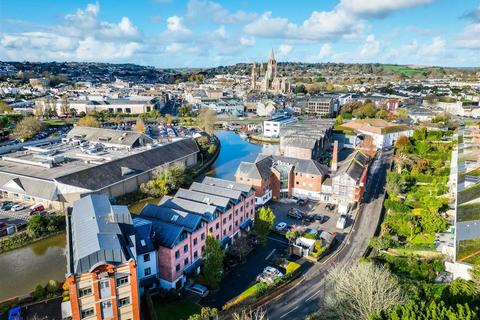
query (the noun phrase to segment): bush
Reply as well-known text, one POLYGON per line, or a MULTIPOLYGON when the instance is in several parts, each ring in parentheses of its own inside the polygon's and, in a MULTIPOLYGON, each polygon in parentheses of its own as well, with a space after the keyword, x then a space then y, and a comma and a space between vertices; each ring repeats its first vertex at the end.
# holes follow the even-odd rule
POLYGON ((33 297, 38 300, 40 300, 44 299, 46 295, 46 291, 44 287, 42 285, 38 284, 35 289, 33 293, 33 297))

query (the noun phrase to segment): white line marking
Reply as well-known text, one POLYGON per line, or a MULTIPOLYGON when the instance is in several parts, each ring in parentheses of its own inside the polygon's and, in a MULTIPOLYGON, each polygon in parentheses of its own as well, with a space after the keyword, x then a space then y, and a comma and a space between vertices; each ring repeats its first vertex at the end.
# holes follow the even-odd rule
POLYGON ((268 260, 271 256, 272 255, 273 255, 276 250, 277 249, 273 249, 270 253, 270 255, 269 253, 265 259, 266 260, 268 260))
POLYGON ((280 315, 280 319, 286 316, 298 308, 298 306, 292 309, 288 312, 284 314, 281 316, 280 315))
POLYGON ((317 294, 319 294, 321 290, 318 291, 309 297, 306 301, 307 302, 314 298, 317 294))

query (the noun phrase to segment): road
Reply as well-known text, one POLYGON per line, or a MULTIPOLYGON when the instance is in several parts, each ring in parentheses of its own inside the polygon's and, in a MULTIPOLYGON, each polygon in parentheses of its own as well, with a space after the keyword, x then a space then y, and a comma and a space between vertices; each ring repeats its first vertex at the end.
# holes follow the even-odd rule
POLYGON ((276 299, 268 302, 265 306, 268 313, 268 318, 272 320, 297 319, 305 319, 307 315, 317 311, 324 295, 325 287, 325 277, 331 268, 337 265, 342 265, 349 262, 356 261, 363 255, 368 247, 370 238, 374 235, 380 218, 383 203, 386 174, 391 162, 391 157, 392 153, 389 152, 384 154, 380 153, 378 159, 372 164, 369 175, 367 180, 367 184, 362 202, 351 232, 347 238, 345 244, 341 246, 329 257, 322 263, 318 263, 311 268, 305 275, 305 280, 285 294, 276 299))

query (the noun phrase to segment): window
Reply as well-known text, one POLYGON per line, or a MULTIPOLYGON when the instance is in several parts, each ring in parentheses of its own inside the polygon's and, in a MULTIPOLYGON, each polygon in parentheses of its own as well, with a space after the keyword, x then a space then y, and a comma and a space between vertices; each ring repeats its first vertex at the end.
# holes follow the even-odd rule
POLYGON ((180 253, 178 249, 175 253, 175 258, 178 259, 180 257, 180 253))
POLYGON ((213 227, 210 227, 209 230, 210 233, 213 233, 213 227))
POLYGON ((223 223, 225 224, 227 222, 226 218, 223 218, 223 223))
POLYGON ((235 212, 235 216, 238 216, 238 209, 236 209, 235 212))
POLYGON ((216 239, 219 240, 219 235, 216 235, 216 239))
POLYGON ((232 230, 232 226, 230 225, 228 229, 230 232, 232 230))
POLYGON ((240 223, 244 222, 243 221, 243 217, 240 218, 240 223))
POLYGON ((219 223, 218 224, 217 222, 215 227, 217 231, 219 228, 219 223))
POLYGON ((143 256, 144 262, 146 262, 150 261, 150 254, 146 254, 143 256))
POLYGON ((117 287, 118 287, 128 284, 129 282, 128 276, 123 277, 119 278, 116 281, 117 287))
POLYGON ((91 287, 88 287, 84 288, 80 288, 79 291, 79 297, 87 296, 92 294, 92 289, 91 287))
POLYGON ((238 226, 238 221, 235 221, 235 226, 238 226))
POLYGON ((197 241, 198 242, 196 237, 195 239, 194 237, 193 241, 193 245, 197 245, 197 241))
POLYGON ((130 297, 125 297, 127 298, 122 298, 118 300, 118 306, 121 307, 125 306, 130 304, 130 297))
POLYGON ((189 264, 189 260, 187 257, 184 261, 184 264, 185 266, 189 264))
POLYGON ((151 275, 151 268, 149 267, 147 268, 145 268, 144 271, 144 275, 147 276, 151 275))
POLYGON ((195 251, 193 256, 194 256, 195 259, 198 258, 198 253, 199 252, 195 251))
POLYGON ((224 229, 223 232, 223 236, 227 235, 226 234, 226 229, 224 229))
POLYGON ((176 270, 177 272, 180 271, 180 264, 177 264, 176 266, 176 270))
POLYGON ((81 318, 83 319, 94 315, 94 308, 90 308, 88 309, 82 310, 81 313, 81 318))
POLYGON ((243 207, 241 207, 240 210, 240 212, 243 212, 243 207))
POLYGON ((188 252, 188 245, 184 245, 184 253, 188 252))
POLYGON ((204 240, 205 238, 205 233, 202 233, 201 236, 201 240, 204 240))
POLYGON ((230 214, 229 217, 229 221, 232 220, 232 214, 230 214))

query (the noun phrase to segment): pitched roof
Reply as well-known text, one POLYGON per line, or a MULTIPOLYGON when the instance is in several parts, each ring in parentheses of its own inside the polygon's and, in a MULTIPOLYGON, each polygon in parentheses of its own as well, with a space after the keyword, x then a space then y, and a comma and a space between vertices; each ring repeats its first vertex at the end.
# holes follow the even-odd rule
POLYGON ((252 186, 250 185, 245 184, 237 183, 233 181, 216 178, 207 176, 203 179, 202 183, 204 184, 226 188, 241 191, 244 193, 248 193, 252 191, 252 186))
POLYGON ((95 128, 89 127, 75 126, 72 130, 67 133, 67 137, 72 138, 81 138, 91 142, 96 142, 110 144, 119 145, 132 148, 146 145, 147 143, 151 143, 154 141, 145 134, 134 131, 125 131, 102 128, 95 128))
POLYGON ((198 203, 204 203, 213 205, 219 208, 223 211, 227 209, 228 205, 231 201, 229 197, 222 197, 217 195, 207 194, 202 192, 184 189, 180 188, 175 195, 175 198, 180 198, 187 199, 192 201, 196 201, 198 203))
POLYGON ((156 249, 155 248, 151 238, 152 232, 152 222, 142 218, 138 217, 133 217, 133 224, 135 232, 136 238, 135 236, 136 242, 136 250, 137 254, 142 254, 150 252, 156 249))
POLYGON ((211 220, 217 211, 217 207, 206 203, 200 203, 186 199, 179 198, 175 198, 168 196, 164 196, 160 201, 158 205, 160 206, 164 206, 169 208, 183 211, 198 214, 204 216, 206 219, 211 220))
POLYGON ((353 180, 358 181, 362 175, 363 171, 369 160, 369 157, 362 152, 358 150, 348 156, 344 161, 340 162, 338 171, 336 172, 335 176, 340 176, 338 175, 346 174, 352 178, 353 180))
POLYGON ((131 216, 126 206, 112 206, 109 201, 107 196, 93 194, 79 200, 74 203, 72 214, 70 218, 70 228, 68 228, 70 242, 68 252, 71 258, 72 264, 69 268, 69 272, 76 273, 81 273, 90 272, 97 266, 101 264, 108 263, 116 265, 126 262, 131 258, 135 258, 135 254, 130 249, 134 247, 135 239, 131 227, 132 223, 131 216))
POLYGON ((190 186, 190 190, 202 192, 207 194, 218 195, 224 197, 230 198, 232 200, 236 203, 238 202, 242 194, 242 192, 237 190, 229 189, 215 186, 207 185, 195 182, 190 186))
POLYGON ((142 218, 149 220, 153 222, 161 221, 162 222, 179 226, 190 232, 194 232, 198 227, 203 219, 206 219, 202 215, 194 214, 176 209, 174 209, 164 206, 159 206, 151 204, 147 204, 142 210, 139 215, 142 218))
POLYGON ((174 161, 192 154, 198 152, 198 146, 193 139, 183 139, 181 140, 147 150, 146 151, 121 158, 79 171, 60 177, 56 178, 57 181, 66 184, 71 185, 90 190, 99 190, 112 184, 117 183, 125 179, 125 168, 129 169, 128 171, 139 173, 152 170, 161 165, 167 163, 174 161))

